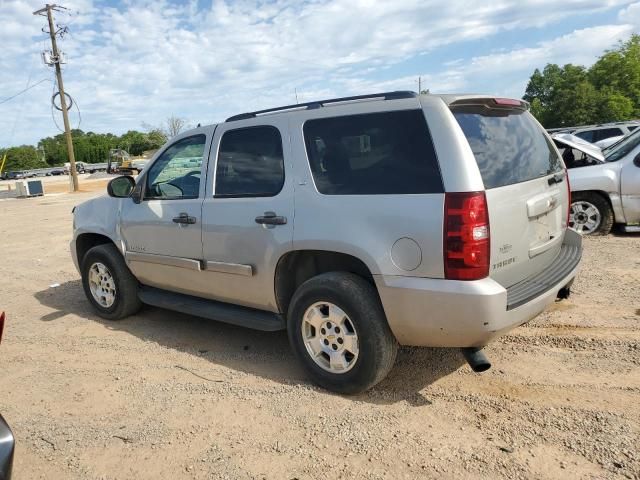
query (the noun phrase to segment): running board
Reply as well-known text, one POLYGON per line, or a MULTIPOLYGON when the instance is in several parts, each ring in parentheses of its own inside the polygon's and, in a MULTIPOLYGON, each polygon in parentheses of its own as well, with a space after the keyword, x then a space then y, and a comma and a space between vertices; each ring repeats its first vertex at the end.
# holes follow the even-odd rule
POLYGON ((640 233, 640 225, 624 225, 623 227, 623 231, 626 233, 640 233))
POLYGON ((281 315, 274 313, 246 307, 205 299, 146 286, 141 286, 138 292, 138 296, 143 303, 162 308, 235 325, 263 331, 277 331, 286 329, 285 321, 281 315))

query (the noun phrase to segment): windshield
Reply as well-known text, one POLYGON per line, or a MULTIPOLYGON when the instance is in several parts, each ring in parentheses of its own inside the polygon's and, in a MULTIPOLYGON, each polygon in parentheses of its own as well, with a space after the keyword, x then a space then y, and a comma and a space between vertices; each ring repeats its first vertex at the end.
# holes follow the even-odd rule
POLYGON ((622 139, 604 151, 605 155, 605 160, 608 162, 612 162, 620 160, 628 154, 640 144, 640 130, 635 129, 635 131, 622 139))

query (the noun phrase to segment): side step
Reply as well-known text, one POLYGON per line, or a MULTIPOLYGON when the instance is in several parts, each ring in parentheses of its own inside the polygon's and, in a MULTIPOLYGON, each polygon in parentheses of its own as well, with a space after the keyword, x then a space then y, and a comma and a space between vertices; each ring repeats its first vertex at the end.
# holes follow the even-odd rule
POLYGON ((263 331, 277 331, 286 329, 286 324, 281 315, 274 313, 251 308, 234 305, 173 292, 146 286, 142 286, 138 292, 138 296, 143 303, 162 308, 235 325, 263 331))
POLYGON ((624 225, 623 227, 623 231, 626 233, 640 233, 640 225, 624 225))

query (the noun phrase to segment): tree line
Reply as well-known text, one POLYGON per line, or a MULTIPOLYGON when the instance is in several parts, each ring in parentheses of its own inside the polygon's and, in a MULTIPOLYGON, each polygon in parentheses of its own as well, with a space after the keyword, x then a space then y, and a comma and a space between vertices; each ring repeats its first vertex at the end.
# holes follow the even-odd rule
POLYGON ((590 68, 577 65, 567 64, 562 67, 556 64, 547 64, 542 71, 536 69, 530 77, 523 99, 530 102, 533 115, 547 128, 593 124, 628 120, 640 118, 640 35, 634 33, 628 41, 619 43, 616 48, 604 52, 590 68))
MULTIPOLYGON (((107 162, 110 149, 119 148, 125 150, 134 156, 141 155, 144 151, 158 149, 170 138, 187 127, 185 120, 171 115, 166 121, 164 126, 158 127, 143 125, 148 131, 144 132, 131 130, 120 136, 109 133, 104 134, 84 131, 77 129, 72 130, 75 158, 77 162, 94 163, 107 162)), ((65 135, 62 133, 55 136, 41 139, 36 146, 26 145, 0 149, 0 165, 5 154, 7 159, 2 172, 61 166, 68 161, 67 145, 65 135)))

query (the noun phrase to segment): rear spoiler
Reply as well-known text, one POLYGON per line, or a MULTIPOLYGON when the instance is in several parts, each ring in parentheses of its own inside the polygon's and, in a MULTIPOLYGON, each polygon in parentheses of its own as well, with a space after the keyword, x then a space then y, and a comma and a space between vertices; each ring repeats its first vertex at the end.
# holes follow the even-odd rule
POLYGON ((450 99, 453 101, 447 102, 451 108, 469 106, 474 107, 481 107, 495 109, 509 109, 511 110, 516 109, 525 111, 530 109, 530 104, 524 100, 505 98, 486 96, 471 96, 467 97, 450 99))

